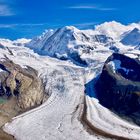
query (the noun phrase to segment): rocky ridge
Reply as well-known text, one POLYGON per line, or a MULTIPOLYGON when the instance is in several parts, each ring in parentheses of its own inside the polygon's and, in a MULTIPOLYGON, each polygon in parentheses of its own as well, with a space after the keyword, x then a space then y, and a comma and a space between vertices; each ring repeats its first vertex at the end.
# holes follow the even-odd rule
POLYGON ((0 115, 0 127, 2 127, 5 123, 9 121, 14 117, 21 113, 31 109, 43 103, 47 98, 47 96, 44 91, 44 88, 42 80, 38 77, 38 72, 34 69, 28 66, 26 68, 22 68, 22 67, 16 64, 12 61, 6 58, 5 60, 1 61, 0 62, 0 115))
POLYGON ((139 115, 140 117, 140 109, 139 111, 140 105, 140 101, 139 103, 140 97, 140 72, 139 74, 140 66, 140 62, 139 60, 130 58, 122 54, 113 53, 108 59, 107 59, 105 63, 101 74, 95 86, 100 103, 104 106, 120 114, 120 115, 124 115, 133 119, 136 123, 140 124, 139 115))

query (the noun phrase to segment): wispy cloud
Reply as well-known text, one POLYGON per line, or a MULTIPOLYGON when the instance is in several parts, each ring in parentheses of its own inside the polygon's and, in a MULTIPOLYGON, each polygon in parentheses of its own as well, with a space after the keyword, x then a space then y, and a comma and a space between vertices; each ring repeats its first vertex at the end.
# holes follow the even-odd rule
POLYGON ((88 10, 94 10, 105 11, 109 11, 118 10, 115 8, 105 7, 101 6, 94 4, 96 5, 78 5, 67 7, 70 9, 88 9, 86 10, 90 9, 88 10))
POLYGON ((15 24, 0 24, 0 28, 12 28, 25 27, 29 27, 42 26, 46 25, 48 23, 29 23, 25 24, 17 23, 15 24))
POLYGON ((0 24, 0 28, 13 28, 14 26, 14 24, 0 24))
POLYGON ((0 4, 0 16, 10 16, 14 15, 14 13, 8 5, 4 4, 0 4))
POLYGON ((80 23, 74 24, 72 25, 75 26, 81 29, 92 28, 97 24, 99 23, 97 22, 88 22, 84 23, 80 23))
POLYGON ((48 23, 27 23, 23 24, 14 24, 17 26, 43 26, 47 24, 48 23))
POLYGON ((11 16, 16 15, 16 11, 15 6, 17 4, 17 0, 0 0, 0 17, 4 16, 2 17, 7 16, 11 16))

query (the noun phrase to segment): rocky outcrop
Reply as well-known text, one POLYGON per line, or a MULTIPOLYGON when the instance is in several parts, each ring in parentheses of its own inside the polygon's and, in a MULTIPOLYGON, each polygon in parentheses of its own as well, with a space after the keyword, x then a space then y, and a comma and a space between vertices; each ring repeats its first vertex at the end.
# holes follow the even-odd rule
POLYGON ((3 132, 2 127, 4 124, 12 120, 10 119, 22 113, 39 105, 44 102, 47 98, 47 96, 44 91, 44 88, 42 80, 38 77, 38 75, 37 71, 27 65, 25 69, 20 66, 11 61, 6 57, 4 58, 7 58, 3 61, 0 61, 0 139, 2 139, 6 140, 6 139, 10 140, 14 140, 14 138, 10 135, 7 134, 3 132))
POLYGON ((140 67, 140 63, 138 60, 130 58, 124 55, 115 53, 113 55, 108 58, 104 65, 102 72, 95 86, 97 94, 98 97, 101 104, 110 109, 111 109, 120 114, 123 115, 130 117, 136 121, 136 123, 140 124, 139 118, 140 114, 140 67))
POLYGON ((30 67, 23 68, 18 65, 7 59, 8 60, 0 61, 0 70, 1 68, 0 77, 1 82, 0 85, 0 94, 1 98, 6 98, 4 99, 11 98, 16 98, 18 106, 22 109, 27 109, 33 107, 42 103, 45 97, 44 93, 44 89, 42 81, 38 76, 38 75, 37 71, 30 67))
POLYGON ((0 61, 0 139, 9 140, 14 140, 14 138, 10 135, 9 135, 4 132, 3 131, 1 127, 6 123, 12 120, 10 119, 20 114, 21 113, 26 111, 41 104, 42 103, 47 99, 44 91, 44 87, 42 81, 38 76, 38 75, 37 71, 27 65, 25 69, 20 66, 11 61, 7 58, 3 61, 0 61))

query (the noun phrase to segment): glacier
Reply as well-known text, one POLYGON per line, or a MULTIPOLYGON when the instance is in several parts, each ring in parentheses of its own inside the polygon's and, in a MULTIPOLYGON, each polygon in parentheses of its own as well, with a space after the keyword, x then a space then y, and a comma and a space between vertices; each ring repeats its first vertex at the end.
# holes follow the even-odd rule
POLYGON ((0 39, 0 58, 2 61, 6 55, 11 60, 22 67, 30 66, 38 71, 39 78, 40 76, 45 84, 45 89, 49 94, 48 100, 38 107, 17 116, 3 126, 4 131, 14 136, 15 139, 20 140, 38 140, 36 139, 45 140, 85 140, 85 139, 92 140, 100 140, 123 139, 140 140, 139 131, 140 133, 140 127, 132 122, 128 122, 100 104, 98 99, 94 90, 94 84, 90 84, 91 81, 95 82, 96 78, 100 75, 102 69, 105 61, 111 54, 115 52, 123 54, 132 58, 140 59, 140 51, 137 43, 129 43, 130 38, 135 42, 140 42, 140 38, 135 38, 135 36, 130 36, 132 31, 133 35, 136 27, 136 35, 140 29, 140 23, 133 23, 129 25, 123 25, 114 21, 108 22, 96 26, 94 30, 90 29, 86 30, 81 30, 72 26, 68 26, 54 30, 47 30, 41 35, 30 40, 22 39, 14 41, 6 39, 0 39), (90 92, 94 95, 91 97, 87 94, 90 92), (85 84, 89 84, 87 90, 85 84), (121 40, 125 39, 125 43, 121 40))

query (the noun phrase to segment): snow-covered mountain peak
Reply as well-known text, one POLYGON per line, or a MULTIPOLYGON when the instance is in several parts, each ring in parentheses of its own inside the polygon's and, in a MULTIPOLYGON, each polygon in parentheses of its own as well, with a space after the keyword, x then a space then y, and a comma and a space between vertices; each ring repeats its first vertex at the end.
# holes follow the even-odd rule
POLYGON ((130 31, 124 35, 121 41, 124 45, 137 46, 140 44, 140 30, 138 28, 134 28, 134 29, 130 31))
POLYGON ((66 47, 67 49, 69 43, 71 42, 75 42, 76 43, 75 41, 84 41, 88 39, 88 35, 86 35, 80 30, 73 26, 65 26, 65 27, 57 29, 58 30, 48 31, 42 35, 33 39, 28 45, 29 47, 34 49, 38 51, 44 51, 45 55, 46 54, 45 52, 50 55, 53 55, 57 52, 55 51, 57 48, 57 51, 61 52, 61 55, 65 49, 66 52, 66 47), (53 51, 50 51, 51 50, 53 51))
POLYGON ((124 25, 120 23, 115 21, 110 21, 112 22, 106 22, 102 24, 95 26, 95 30, 102 34, 104 34, 111 37, 116 40, 121 40, 121 38, 123 34, 132 30, 136 28, 139 29, 140 29, 140 23, 134 23, 126 25, 124 25))
POLYGON ((138 28, 134 28, 132 31, 132 32, 136 32, 140 33, 140 30, 138 28))
POLYGON ((80 30, 73 26, 66 26, 61 29, 65 31, 68 30, 75 32, 80 30))
POLYGON ((101 32, 99 33, 104 34, 113 38, 114 39, 120 40, 119 39, 120 35, 126 31, 127 29, 127 27, 126 26, 121 24, 121 23, 114 21, 110 22, 106 22, 100 25, 95 26, 95 30, 101 32))
POLYGON ((119 27, 124 28, 126 26, 124 25, 119 22, 113 21, 109 21, 111 22, 105 22, 99 25, 96 25, 96 28, 105 26, 106 28, 107 26, 115 29, 119 27))
POLYGON ((60 36, 62 35, 65 36, 66 35, 67 36, 71 36, 78 33, 78 32, 82 32, 80 30, 73 26, 67 26, 57 29, 55 33, 60 36))
POLYGON ((27 46, 33 49, 34 49, 34 51, 42 55, 48 55, 52 57, 55 57, 63 59, 72 59, 78 61, 80 61, 80 63, 82 63, 81 60, 80 60, 82 55, 92 55, 93 50, 97 48, 98 47, 103 47, 103 45, 106 45, 106 47, 112 47, 114 42, 112 38, 105 35, 99 34, 95 34, 95 32, 93 30, 89 31, 84 30, 80 30, 73 26, 66 26, 62 28, 60 28, 58 29, 50 33, 51 32, 46 32, 46 34, 43 34, 41 37, 33 39, 27 46), (94 32, 93 34, 90 32, 94 32))
MULTIPOLYGON (((47 55, 61 59, 67 59, 79 61, 83 56, 85 58, 93 57, 94 51, 103 49, 115 52, 126 49, 126 50, 130 48, 124 44, 123 44, 122 40, 128 33, 133 34, 135 34, 130 31, 135 30, 132 32, 137 32, 139 29, 139 24, 135 23, 136 24, 124 25, 115 21, 111 21, 113 22, 106 22, 100 25, 96 25, 95 30, 92 29, 88 30, 81 30, 73 26, 67 26, 54 30, 46 30, 42 35, 32 39, 26 46, 32 49, 36 52, 42 55, 47 55)), ((136 38, 132 37, 132 41, 131 42, 136 38)), ((127 43, 127 39, 126 37, 126 41, 127 43)), ((80 61, 82 64, 81 59, 80 61)))

